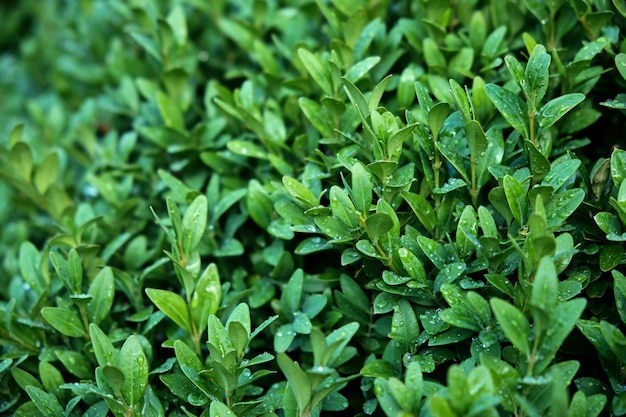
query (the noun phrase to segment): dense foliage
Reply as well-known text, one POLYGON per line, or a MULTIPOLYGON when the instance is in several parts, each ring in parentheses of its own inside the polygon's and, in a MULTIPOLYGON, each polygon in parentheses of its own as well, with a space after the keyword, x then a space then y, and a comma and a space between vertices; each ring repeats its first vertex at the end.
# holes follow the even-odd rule
POLYGON ((626 0, 73 0, 13 0, 0 3, 0 149, 0 344, 0 413, 18 416, 268 416, 303 417, 323 415, 424 416, 626 416, 626 156, 624 136, 626 101, 626 0))

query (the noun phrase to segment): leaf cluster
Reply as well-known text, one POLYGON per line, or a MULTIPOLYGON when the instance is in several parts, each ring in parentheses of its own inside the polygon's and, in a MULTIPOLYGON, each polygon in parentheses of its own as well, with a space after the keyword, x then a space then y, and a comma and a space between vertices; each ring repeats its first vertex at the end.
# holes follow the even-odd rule
POLYGON ((10 2, 0 6, 8 26, 0 28, 0 195, 5 203, 0 208, 0 413, 18 416, 264 416, 307 417, 331 414, 386 416, 626 416, 626 154, 620 134, 626 119, 626 3, 622 0, 487 1, 293 0, 84 0, 72 2, 10 2))

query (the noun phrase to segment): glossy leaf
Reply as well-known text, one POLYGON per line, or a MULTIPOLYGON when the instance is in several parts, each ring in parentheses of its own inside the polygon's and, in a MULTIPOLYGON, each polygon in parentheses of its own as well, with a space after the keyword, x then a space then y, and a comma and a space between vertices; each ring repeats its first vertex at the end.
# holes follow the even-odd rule
POLYGON ((550 257, 543 257, 540 261, 533 281, 530 302, 531 304, 549 314, 556 304, 557 298, 557 285, 558 281, 557 274, 553 261, 550 257))
POLYGON ((102 330, 95 324, 91 324, 89 328, 89 333, 92 341, 93 349, 98 365, 102 367, 107 366, 113 366, 117 364, 118 358, 118 350, 114 347, 112 342, 102 330))
POLYGON ((553 99, 549 101, 540 109, 537 120, 538 124, 541 129, 548 129, 564 116, 568 112, 583 101, 585 99, 585 95, 578 93, 571 93, 553 99))
POLYGON ((108 316, 114 301, 115 291, 115 279, 111 268, 107 267, 100 271, 93 280, 89 288, 88 294, 93 297, 86 307, 87 313, 90 323, 98 324, 108 316))
POLYGON ((38 410, 45 416, 60 416, 64 415, 64 411, 60 404, 55 396, 40 389, 34 386, 29 385, 25 389, 28 394, 35 404, 38 410))
POLYGON ((313 54, 309 51, 301 47, 297 52, 306 69, 313 79, 326 95, 332 95, 332 88, 328 66, 323 63, 313 54))
POLYGON ((204 270, 198 280, 193 294, 191 300, 191 314, 197 329, 204 330, 207 324, 209 315, 217 313, 220 306, 222 291, 220 279, 217 267, 214 263, 210 263, 204 270))
POLYGON ((424 197, 418 194, 407 192, 401 194, 402 195, 422 224, 428 231, 432 232, 437 225, 437 221, 435 213, 432 207, 424 197))
POLYGON ((546 93, 548 86, 550 60, 550 55, 546 53, 545 47, 542 45, 536 45, 529 58, 525 73, 525 78, 528 82, 524 84, 527 96, 534 108, 538 108, 546 93))
POLYGON ((552 310, 550 324, 545 336, 544 343, 541 344, 538 354, 539 360, 537 361, 536 370, 539 373, 548 366, 561 346, 566 337, 570 334, 586 305, 586 300, 581 298, 572 300, 559 304, 552 310))
POLYGON ((529 123, 526 106, 518 96, 500 86, 493 84, 486 84, 485 89, 488 96, 494 105, 510 125, 516 130, 525 138, 529 137, 528 129, 529 123))
POLYGON ((297 363, 293 362, 285 353, 277 353, 276 360, 281 370, 285 375, 289 384, 289 389, 291 389, 294 394, 299 410, 305 410, 311 399, 312 395, 312 389, 311 384, 307 376, 297 363))
POLYGON ((514 306, 500 299, 493 298, 490 303, 495 316, 503 331, 508 340, 512 343, 515 348, 525 355, 530 355, 529 339, 530 335, 530 326, 527 320, 524 316, 521 311, 514 306))
POLYGON ((506 175, 503 181, 504 191, 509 208, 518 224, 523 225, 526 219, 526 214, 528 207, 528 203, 525 191, 520 183, 513 177, 509 175, 506 175))
POLYGON ((152 302, 167 316, 178 326, 188 333, 191 334, 192 325, 188 307, 184 300, 179 295, 167 290, 150 288, 146 289, 146 293, 152 302))
POLYGON ((147 359, 137 336, 131 335, 122 346, 119 352, 118 365, 124 376, 124 381, 121 391, 127 403, 131 405, 137 404, 140 400, 148 384, 148 375, 149 371, 147 359))
POLYGON ((86 337, 86 331, 83 323, 80 319, 77 312, 73 309, 58 307, 44 307, 41 311, 42 315, 47 322, 57 330, 63 334, 72 337, 86 337))
POLYGON ((352 167, 352 191, 351 196, 356 208, 361 214, 366 215, 369 211, 372 201, 372 188, 373 186, 370 180, 367 172, 365 168, 362 164, 358 163, 352 167))

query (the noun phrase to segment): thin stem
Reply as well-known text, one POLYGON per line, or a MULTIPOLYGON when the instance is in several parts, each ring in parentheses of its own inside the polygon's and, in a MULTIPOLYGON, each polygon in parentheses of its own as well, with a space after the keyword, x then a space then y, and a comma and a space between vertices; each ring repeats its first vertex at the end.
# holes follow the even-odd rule
MULTIPOLYGON (((440 170, 442 166, 442 162, 439 153, 437 149, 436 137, 434 137, 435 145, 435 160, 433 165, 434 175, 434 182, 435 188, 439 188, 441 186, 440 181, 440 170)), ((435 213, 437 210, 441 204, 441 194, 435 194, 434 196, 435 208, 435 213)), ((434 235, 437 240, 439 237, 439 225, 437 224, 434 230, 434 235)))
POLYGON ((473 156, 470 160, 471 176, 472 187, 470 191, 470 194, 472 201, 473 206, 476 207, 478 206, 478 196, 479 192, 477 184, 476 171, 476 160, 473 156))
POLYGON ((532 104, 531 109, 529 113, 529 131, 530 141, 538 148, 538 144, 537 140, 535 136, 535 122, 536 110, 532 104))

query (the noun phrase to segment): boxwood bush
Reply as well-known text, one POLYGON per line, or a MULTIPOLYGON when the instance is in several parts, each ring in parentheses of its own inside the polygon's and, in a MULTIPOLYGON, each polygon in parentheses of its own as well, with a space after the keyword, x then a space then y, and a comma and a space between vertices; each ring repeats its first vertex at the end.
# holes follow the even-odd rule
POLYGON ((626 156, 624 136, 626 101, 626 0, 74 0, 21 0, 0 4, 0 221, 0 414, 19 416, 283 416, 556 416, 585 417, 626 415, 626 156))

